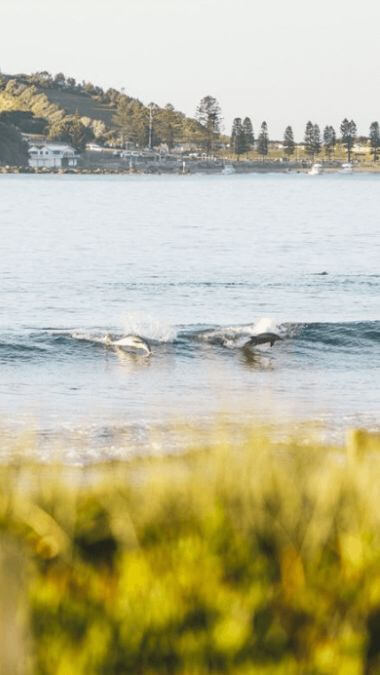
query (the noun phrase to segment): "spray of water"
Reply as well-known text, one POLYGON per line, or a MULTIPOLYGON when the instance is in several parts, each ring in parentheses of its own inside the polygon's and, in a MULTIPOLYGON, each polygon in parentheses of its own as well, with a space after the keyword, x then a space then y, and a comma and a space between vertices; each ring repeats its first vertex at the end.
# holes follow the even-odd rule
POLYGON ((271 332, 271 333, 280 334, 280 329, 278 324, 275 320, 271 318, 266 318, 264 317, 255 322, 252 334, 257 335, 262 333, 271 332))
POLYGON ((125 335, 130 334, 139 335, 145 338, 159 342, 171 342, 176 338, 177 332, 174 327, 149 315, 139 312, 134 312, 125 316, 122 321, 123 331, 125 335))

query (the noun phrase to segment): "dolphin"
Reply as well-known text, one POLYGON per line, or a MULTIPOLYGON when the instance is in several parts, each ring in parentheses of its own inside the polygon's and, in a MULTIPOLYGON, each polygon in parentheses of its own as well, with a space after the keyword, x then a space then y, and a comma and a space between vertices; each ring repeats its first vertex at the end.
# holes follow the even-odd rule
POLYGON ((140 336, 132 334, 129 334, 118 340, 112 340, 109 335, 106 335, 104 342, 108 346, 112 347, 126 351, 130 351, 145 352, 149 355, 151 355, 152 351, 150 346, 146 340, 140 336))
POLYGON ((252 336, 246 344, 245 346, 255 346, 263 344, 269 343, 272 348, 276 341, 283 340, 280 336, 274 333, 270 332, 265 332, 260 334, 252 336))

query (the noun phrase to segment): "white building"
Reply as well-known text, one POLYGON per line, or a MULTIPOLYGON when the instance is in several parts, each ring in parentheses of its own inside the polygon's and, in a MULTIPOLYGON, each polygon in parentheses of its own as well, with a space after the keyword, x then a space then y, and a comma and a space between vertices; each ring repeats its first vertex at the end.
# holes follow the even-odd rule
POLYGON ((356 153, 362 153, 364 154, 369 153, 371 152, 371 148, 369 144, 355 143, 353 147, 353 151, 356 153))
POLYGON ((79 156, 74 148, 73 148, 67 144, 49 143, 45 143, 43 144, 32 144, 29 148, 29 166, 35 168, 52 168, 77 167, 79 156))

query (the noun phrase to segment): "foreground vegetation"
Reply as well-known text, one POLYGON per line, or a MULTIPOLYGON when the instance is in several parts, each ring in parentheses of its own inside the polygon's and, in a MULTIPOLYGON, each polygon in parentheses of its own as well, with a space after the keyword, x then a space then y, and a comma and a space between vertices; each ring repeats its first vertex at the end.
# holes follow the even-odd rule
POLYGON ((0 673, 78 674, 139 674, 270 673, 356 674, 380 672, 380 441, 358 431, 349 437, 346 452, 312 441, 276 441, 256 431, 237 443, 221 439, 216 447, 193 449, 183 456, 100 466, 90 470, 26 464, 24 459, 1 468, 0 623, 0 673))

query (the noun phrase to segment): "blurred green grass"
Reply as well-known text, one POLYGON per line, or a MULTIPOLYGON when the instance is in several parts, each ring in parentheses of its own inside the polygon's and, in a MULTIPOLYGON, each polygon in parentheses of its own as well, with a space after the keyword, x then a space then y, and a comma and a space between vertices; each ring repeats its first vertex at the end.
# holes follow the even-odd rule
POLYGON ((221 431, 219 441, 188 449, 183 455, 100 465, 91 470, 33 463, 20 458, 0 468, 0 672, 6 674, 79 675, 131 673, 135 675, 230 673, 235 675, 264 674, 380 674, 380 438, 358 429, 347 436, 346 449, 319 443, 311 429, 308 438, 280 440, 264 430, 253 429, 237 444, 221 431))

